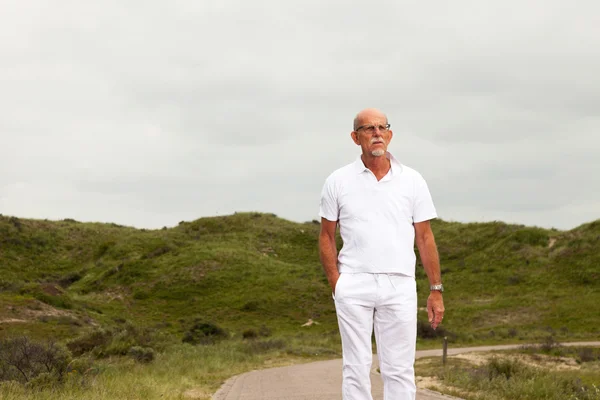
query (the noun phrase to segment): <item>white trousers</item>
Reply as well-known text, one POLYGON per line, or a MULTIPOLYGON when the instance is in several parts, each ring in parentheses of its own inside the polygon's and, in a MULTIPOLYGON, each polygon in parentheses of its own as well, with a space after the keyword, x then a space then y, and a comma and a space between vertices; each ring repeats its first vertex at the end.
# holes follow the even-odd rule
POLYGON ((361 273, 342 273, 336 285, 334 298, 342 345, 343 358, 342 385, 343 400, 372 400, 370 374, 372 362, 372 336, 374 327, 380 370, 384 388, 384 400, 414 400, 416 395, 414 372, 417 316, 417 306, 416 283, 414 278, 400 275, 361 273))

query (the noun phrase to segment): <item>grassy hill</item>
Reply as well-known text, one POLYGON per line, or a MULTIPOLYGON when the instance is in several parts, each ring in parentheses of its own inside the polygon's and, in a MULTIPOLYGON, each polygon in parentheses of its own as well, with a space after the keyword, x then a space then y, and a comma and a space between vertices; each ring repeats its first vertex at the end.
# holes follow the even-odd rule
MULTIPOLYGON (((317 245, 319 228, 318 222, 295 223, 278 218, 271 214, 239 213, 234 215, 199 219, 170 229, 154 230, 135 229, 114 224, 82 223, 72 220, 46 221, 0 216, 0 338, 22 333, 35 337, 71 338, 89 328, 115 325, 128 321, 138 326, 151 327, 179 339, 195 320, 211 322, 238 336, 248 329, 269 330, 275 334, 288 335, 304 332, 319 334, 338 330, 331 295, 319 262, 317 245), (309 318, 320 323, 307 327, 301 327, 309 318)), ((436 220, 433 224, 443 266, 446 313, 442 332, 458 343, 534 340, 551 334, 560 339, 598 338, 600 332, 600 313, 596 312, 600 298, 600 219, 569 231, 550 230, 498 222, 466 224, 436 220)), ((420 306, 424 308, 428 282, 419 264, 417 270, 420 306)))

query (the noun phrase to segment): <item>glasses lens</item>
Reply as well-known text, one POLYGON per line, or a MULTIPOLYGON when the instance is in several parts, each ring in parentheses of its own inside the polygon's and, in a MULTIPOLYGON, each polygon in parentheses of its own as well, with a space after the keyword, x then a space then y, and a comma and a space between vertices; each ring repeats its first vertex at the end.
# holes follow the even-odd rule
POLYGON ((362 130, 367 133, 371 134, 375 132, 376 128, 377 129, 381 132, 385 132, 390 128, 390 124, 385 124, 387 125, 376 125, 378 126, 370 125, 365 125, 358 128, 357 131, 362 130))

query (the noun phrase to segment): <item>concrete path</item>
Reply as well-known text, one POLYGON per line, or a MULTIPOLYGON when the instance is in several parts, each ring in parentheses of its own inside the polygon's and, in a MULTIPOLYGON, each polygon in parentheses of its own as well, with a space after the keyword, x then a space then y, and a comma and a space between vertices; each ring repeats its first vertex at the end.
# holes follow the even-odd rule
MULTIPOLYGON (((341 372, 342 366, 341 359, 336 359, 284 367, 253 371, 229 379, 211 399, 215 400, 341 400, 341 372)), ((448 349, 448 355, 471 352, 513 349, 523 346, 523 344, 448 349)), ((374 354, 373 365, 371 373, 373 400, 383 400, 382 384, 377 370, 377 358, 374 354)), ((417 400, 448 400, 457 398, 444 395, 427 390, 419 390, 417 394, 417 400)), ((417 358, 442 355, 442 349, 417 351, 417 358)), ((600 346, 600 342, 579 342, 577 343, 560 343, 565 346, 581 345, 590 346, 600 346)))

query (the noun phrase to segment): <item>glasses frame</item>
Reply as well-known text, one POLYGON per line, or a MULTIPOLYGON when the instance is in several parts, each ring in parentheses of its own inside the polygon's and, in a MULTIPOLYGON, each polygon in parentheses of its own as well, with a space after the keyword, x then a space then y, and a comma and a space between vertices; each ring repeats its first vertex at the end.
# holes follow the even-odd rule
POLYGON ((373 133, 375 132, 375 129, 377 129, 381 132, 386 132, 390 130, 391 124, 387 123, 388 124, 382 125, 371 125, 371 124, 358 127, 355 131, 357 132, 361 130, 362 129, 366 129, 366 132, 373 133), (386 129, 381 129, 382 126, 386 129))

